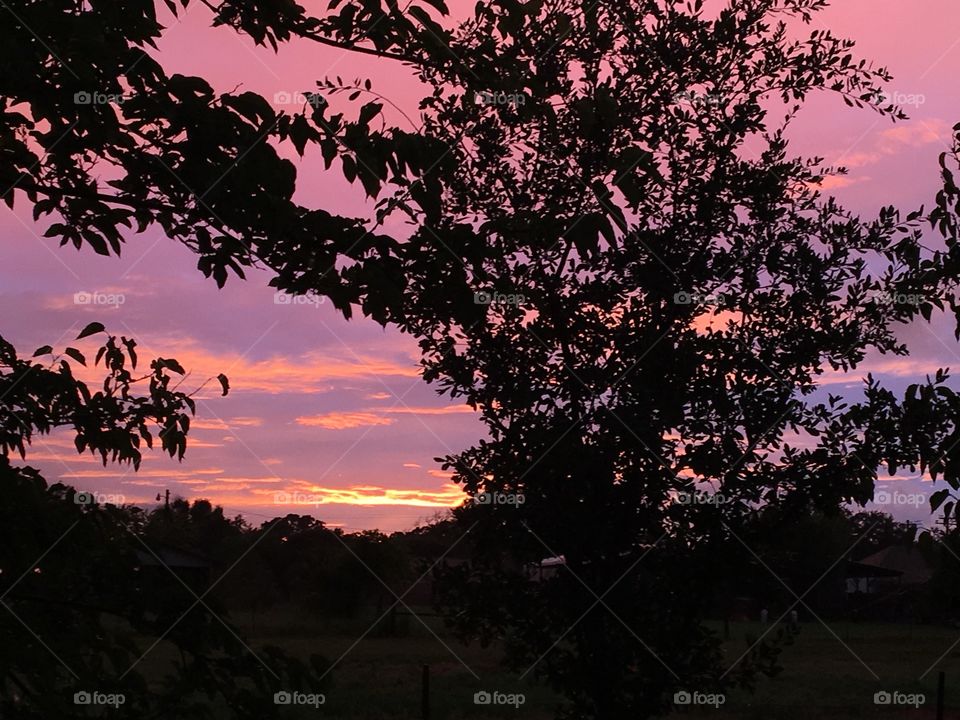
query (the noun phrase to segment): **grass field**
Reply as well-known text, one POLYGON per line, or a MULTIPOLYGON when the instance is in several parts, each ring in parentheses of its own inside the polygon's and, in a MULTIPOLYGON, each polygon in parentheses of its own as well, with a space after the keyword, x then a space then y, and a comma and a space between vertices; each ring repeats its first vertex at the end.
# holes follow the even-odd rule
MULTIPOLYGON (((960 719, 960 644, 950 649, 960 637, 960 631, 942 627, 831 622, 828 628, 818 623, 806 623, 793 646, 785 648, 780 663, 784 670, 778 677, 761 681, 754 695, 732 692, 722 709, 701 709, 689 717, 761 719, 781 718, 785 720, 823 718, 933 718, 938 670, 946 671, 947 718, 960 719), (926 704, 920 708, 876 706, 873 694, 884 691, 925 694, 926 704)), ((759 624, 740 624, 732 628, 730 641, 725 644, 725 654, 734 662, 745 649, 744 635, 756 636, 763 631, 759 624)))
MULTIPOLYGON (((550 720, 560 699, 547 689, 500 668, 500 651, 495 647, 464 646, 445 633, 438 618, 424 618, 439 639, 412 617, 400 617, 400 637, 384 637, 373 631, 357 642, 371 624, 365 620, 330 623, 295 623, 281 614, 260 617, 254 625, 239 622, 254 647, 267 644, 276 645, 302 658, 316 652, 337 663, 323 708, 311 716, 352 720, 415 720, 420 718, 422 665, 430 665, 431 720, 466 720, 485 718, 523 718, 550 720), (482 690, 524 694, 525 701, 521 708, 473 704, 474 693, 482 690)), ((938 670, 946 671, 947 719, 960 720, 960 642, 960 630, 929 626, 834 623, 828 629, 818 623, 804 623, 797 639, 781 656, 782 673, 776 678, 761 680, 755 694, 732 691, 722 707, 681 708, 677 717, 758 720, 812 720, 816 718, 933 718, 938 670), (925 694, 927 702, 921 708, 876 706, 873 694, 882 691, 925 694)), ((736 623, 731 626, 731 639, 724 644, 724 653, 732 665, 747 647, 746 636, 758 637, 763 630, 759 623, 736 623)))

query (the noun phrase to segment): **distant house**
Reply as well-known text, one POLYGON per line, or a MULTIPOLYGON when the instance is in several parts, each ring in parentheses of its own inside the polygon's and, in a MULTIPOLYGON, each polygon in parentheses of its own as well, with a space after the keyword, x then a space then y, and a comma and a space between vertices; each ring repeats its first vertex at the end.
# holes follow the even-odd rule
POLYGON ((912 545, 892 545, 856 562, 848 563, 847 581, 848 593, 855 592, 874 593, 888 591, 893 588, 905 588, 921 586, 929 581, 933 573, 932 567, 918 548, 912 545))
POLYGON ((924 555, 915 545, 892 545, 856 562, 848 562, 846 568, 846 591, 848 600, 847 607, 854 617, 863 619, 900 620, 919 617, 922 591, 933 574, 933 569, 924 555))
POLYGON ((865 563, 851 561, 846 564, 846 593, 851 594, 859 593, 866 594, 874 594, 879 592, 892 581, 899 581, 902 574, 900 571, 865 563))
MULTIPOLYGON (((523 573, 530 582, 541 582, 552 579, 558 575, 567 564, 567 558, 563 555, 544 558, 536 562, 528 563, 523 566, 523 573)), ((657 543, 642 543, 637 545, 638 550, 650 551, 657 543)), ((621 559, 628 559, 631 557, 631 553, 625 551, 618 554, 621 559)), ((583 565, 589 565, 591 561, 587 560, 583 565)))
POLYGON ((565 557, 561 556, 559 557, 551 557, 543 559, 537 563, 531 563, 526 565, 524 569, 527 578, 532 582, 540 582, 551 579, 557 575, 560 570, 566 563, 565 557))
POLYGON ((195 591, 203 590, 209 585, 210 579, 211 562, 207 557, 194 551, 164 543, 158 543, 151 546, 149 551, 145 549, 136 549, 136 555, 139 566, 139 571, 143 574, 145 582, 176 582, 171 576, 171 570, 195 591))

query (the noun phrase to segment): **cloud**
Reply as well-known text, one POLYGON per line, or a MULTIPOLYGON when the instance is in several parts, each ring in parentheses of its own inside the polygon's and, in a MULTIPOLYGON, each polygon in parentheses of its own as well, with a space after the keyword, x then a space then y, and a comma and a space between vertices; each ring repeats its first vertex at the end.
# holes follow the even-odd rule
MULTIPOLYGON (((858 152, 845 151, 837 157, 834 163, 851 169, 858 168, 877 163, 885 158, 897 155, 908 150, 930 144, 942 143, 946 149, 951 133, 950 124, 938 118, 933 118, 923 121, 917 120, 878 133, 868 149, 858 152)), ((849 180, 847 185, 856 181, 849 180)))
POLYGON ((942 359, 934 358, 902 357, 891 357, 871 357, 860 364, 856 370, 845 372, 825 366, 823 373, 816 378, 816 383, 820 385, 832 385, 841 384, 855 386, 862 386, 866 375, 914 378, 922 378, 928 374, 933 375, 938 368, 942 367, 946 364, 942 359))
POLYGON ((191 429, 201 429, 228 430, 232 427, 260 427, 263 423, 262 418, 256 417, 235 417, 224 420, 218 418, 210 419, 203 418, 192 420, 191 425, 191 429))
POLYGON ((848 176, 831 175, 826 177, 819 183, 814 185, 819 189, 828 191, 845 188, 861 182, 867 181, 871 179, 869 176, 859 176, 855 178, 848 176))
POLYGON ((277 491, 258 489, 252 492, 261 495, 269 495, 278 504, 305 504, 314 505, 339 504, 369 506, 402 506, 444 508, 455 507, 463 503, 466 496, 460 487, 449 482, 438 490, 406 489, 395 489, 372 485, 357 485, 340 488, 333 488, 311 484, 305 481, 296 481, 292 487, 277 491))
POLYGON ((272 477, 216 477, 216 482, 228 484, 273 484, 283 482, 280 478, 272 477))
POLYGON ((319 427, 330 430, 338 430, 351 429, 363 427, 382 426, 392 425, 395 421, 391 418, 386 418, 372 412, 341 412, 337 411, 318 415, 296 417, 296 423, 303 426, 312 427, 319 427))
MULTIPOLYGON (((28 446, 26 462, 49 461, 56 461, 68 466, 76 464, 95 464, 102 467, 102 461, 99 455, 85 454, 77 454, 74 447, 74 452, 57 452, 55 448, 50 452, 42 452, 32 451, 28 446)), ((144 455, 144 461, 151 456, 144 455)), ((39 443, 30 447, 38 447, 39 443)), ((46 447, 45 443, 42 447, 46 447)))
POLYGON ((175 481, 175 484, 187 486, 194 493, 204 493, 213 503, 221 503, 220 496, 222 492, 254 491, 264 485, 277 485, 288 481, 273 477, 216 477, 208 479, 200 479, 194 478, 175 481), (216 497, 210 497, 210 493, 216 493, 216 497))
POLYGON ((392 407, 381 411, 384 412, 394 414, 431 415, 466 414, 474 414, 477 412, 468 405, 450 405, 452 406, 432 407, 392 407))
POLYGON ((905 482, 910 481, 933 482, 932 478, 928 471, 921 474, 916 473, 906 474, 891 475, 888 473, 877 475, 877 482, 905 482))
POLYGON ((301 416, 296 418, 297 425, 319 427, 332 430, 352 429, 362 427, 387 426, 396 423, 395 419, 383 416, 387 414, 394 415, 432 415, 475 414, 474 410, 466 405, 454 405, 435 407, 411 407, 367 408, 354 411, 336 411, 310 416, 301 416))
POLYGON ((332 390, 334 381, 349 380, 374 380, 389 376, 415 378, 419 377, 419 370, 414 362, 397 362, 381 357, 365 356, 333 357, 315 351, 299 357, 286 357, 276 356, 259 360, 210 354, 200 350, 192 350, 186 353, 178 353, 178 360, 200 377, 213 376, 222 371, 230 378, 231 392, 294 393, 317 393, 332 390))
MULTIPOLYGON (((118 303, 122 306, 128 297, 133 295, 130 288, 124 285, 105 285, 94 287, 77 287, 45 295, 40 301, 42 309, 69 313, 74 314, 81 310, 98 309, 115 310, 118 303), (104 305, 91 304, 82 302, 78 305, 77 294, 98 295, 104 305)), ((136 294, 145 295, 141 291, 137 290, 136 294)))
MULTIPOLYGON (((191 478, 196 475, 219 475, 225 471, 221 468, 203 468, 195 470, 159 469, 142 469, 136 472, 136 477, 147 478, 160 478, 174 480, 191 478)), ((108 468, 96 470, 76 470, 65 473, 59 473, 61 478, 79 479, 84 478, 109 478, 124 477, 133 472, 124 472, 120 470, 112 470, 108 468)))
MULTIPOLYGON (((190 375, 182 389, 193 392, 208 379, 223 373, 229 377, 231 393, 297 394, 330 392, 341 381, 358 381, 377 382, 386 377, 419 378, 419 367, 412 357, 401 354, 395 359, 375 354, 346 353, 338 355, 314 351, 295 356, 276 355, 255 360, 236 351, 218 352, 206 348, 196 339, 141 336, 137 338, 141 362, 160 355, 167 357, 173 356, 190 375)), ((75 375, 86 382, 100 384, 103 379, 103 368, 74 366, 75 375)), ((79 344, 87 356, 94 354, 100 340, 92 338, 79 344)), ((219 396, 219 385, 215 380, 204 387, 204 399, 219 396)), ((236 425, 258 418, 235 418, 221 422, 236 425)))

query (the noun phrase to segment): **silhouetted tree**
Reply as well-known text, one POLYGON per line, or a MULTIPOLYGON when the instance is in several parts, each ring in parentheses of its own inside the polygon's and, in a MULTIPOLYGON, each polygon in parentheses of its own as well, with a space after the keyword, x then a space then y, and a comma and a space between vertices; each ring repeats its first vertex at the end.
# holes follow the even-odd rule
POLYGON ((851 544, 856 538, 861 538, 851 552, 851 558, 860 559, 888 547, 895 545, 911 545, 917 540, 917 524, 907 521, 898 521, 890 514, 878 511, 862 511, 849 514, 849 522, 851 526, 851 544))

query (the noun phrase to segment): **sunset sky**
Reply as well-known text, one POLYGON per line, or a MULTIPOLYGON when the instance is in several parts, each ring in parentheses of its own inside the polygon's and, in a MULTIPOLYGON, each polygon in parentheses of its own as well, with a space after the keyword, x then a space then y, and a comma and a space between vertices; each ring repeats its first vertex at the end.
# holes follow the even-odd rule
MULTIPOLYGON (((403 530, 464 498, 433 458, 467 448, 484 430, 469 408, 451 404, 418 378, 416 342, 359 317, 347 322, 328 305, 278 303, 265 273, 251 273, 246 282, 232 279, 222 291, 197 271, 195 256, 154 229, 130 237, 121 258, 96 256, 91 249, 60 248, 42 237, 51 219, 33 223, 29 206, 20 194, 16 210, 0 212, 0 241, 5 245, 0 274, 0 325, 3 335, 25 354, 46 343, 62 350, 88 322, 101 321, 112 333, 136 337, 142 358, 176 357, 192 374, 183 387, 193 387, 221 371, 230 377, 232 390, 227 398, 204 394, 183 463, 149 452, 138 474, 76 453, 68 434, 37 438, 28 460, 55 481, 149 505, 163 489, 188 498, 206 497, 256 522, 288 512, 307 512, 344 529, 403 530), (122 305, 76 304, 76 293, 122 296, 122 305)), ((867 215, 890 203, 908 211, 931 202, 937 187, 937 157, 948 145, 951 127, 960 120, 960 5, 954 0, 843 0, 813 21, 858 41, 859 54, 889 67, 895 78, 888 88, 912 119, 896 125, 868 110, 849 110, 837 96, 814 97, 791 132, 795 153, 823 155, 830 163, 850 167, 849 177, 831 180, 831 190, 850 208, 867 215)), ((170 17, 159 57, 168 71, 204 76, 223 92, 239 87, 268 97, 313 90, 315 81, 329 75, 366 79, 413 116, 421 90, 400 65, 306 43, 283 46, 277 56, 226 29, 211 29, 209 11, 193 3, 180 22, 170 17)), ((960 353, 950 319, 935 317, 932 326, 919 321, 901 331, 913 350, 912 358, 873 358, 854 375, 827 375, 830 391, 858 395, 861 377, 870 371, 896 391, 940 367, 960 367, 960 353)), ((347 215, 368 216, 373 204, 334 172, 325 173, 316 148, 298 162, 301 202, 347 215)), ((929 482, 907 477, 881 483, 904 493, 929 492, 929 482)), ((927 507, 883 506, 900 518, 927 518, 927 507)), ((405 124, 401 116, 387 108, 388 119, 405 124)), ((327 2, 304 4, 321 12, 327 2)), ((77 344, 83 349, 95 346, 92 338, 77 344)), ((473 3, 450 2, 462 10, 473 3)))

